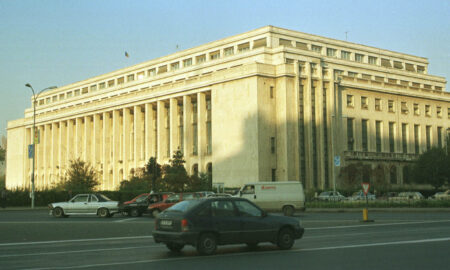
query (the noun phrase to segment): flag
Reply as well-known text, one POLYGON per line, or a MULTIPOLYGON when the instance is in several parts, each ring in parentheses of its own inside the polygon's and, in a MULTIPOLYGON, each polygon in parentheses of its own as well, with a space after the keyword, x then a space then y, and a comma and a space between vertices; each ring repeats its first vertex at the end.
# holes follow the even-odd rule
POLYGON ((125 57, 129 58, 129 56, 128 52, 125 51, 125 57))

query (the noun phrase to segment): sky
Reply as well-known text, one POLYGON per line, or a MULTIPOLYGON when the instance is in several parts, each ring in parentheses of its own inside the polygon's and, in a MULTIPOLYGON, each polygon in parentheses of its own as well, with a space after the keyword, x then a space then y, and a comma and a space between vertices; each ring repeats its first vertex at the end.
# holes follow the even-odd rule
POLYGON ((0 136, 6 136, 7 121, 24 118, 24 110, 31 107, 31 90, 24 85, 29 82, 36 91, 52 86, 63 86, 69 84, 186 49, 269 25, 341 40, 346 40, 356 43, 429 58, 429 74, 450 78, 450 0, 398 0, 356 1, 347 0, 333 1, 311 0, 305 1, 271 0, 185 0, 123 1, 109 0, 0 0, 0 136), (124 55, 126 50, 129 54, 128 59, 124 55))

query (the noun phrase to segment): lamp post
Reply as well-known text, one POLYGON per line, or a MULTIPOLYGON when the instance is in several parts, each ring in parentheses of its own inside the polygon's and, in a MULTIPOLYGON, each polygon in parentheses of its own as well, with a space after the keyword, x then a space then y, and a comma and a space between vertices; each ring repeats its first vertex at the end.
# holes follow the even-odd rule
POLYGON ((32 92, 33 96, 33 126, 32 141, 33 139, 32 146, 33 150, 32 157, 32 165, 31 186, 31 208, 34 209, 35 201, 35 183, 34 179, 35 173, 35 151, 36 153, 35 144, 35 134, 36 114, 36 105, 39 94, 46 90, 50 89, 54 89, 58 87, 54 86, 51 86, 43 89, 36 94, 31 84, 27 83, 25 86, 30 88, 32 92))

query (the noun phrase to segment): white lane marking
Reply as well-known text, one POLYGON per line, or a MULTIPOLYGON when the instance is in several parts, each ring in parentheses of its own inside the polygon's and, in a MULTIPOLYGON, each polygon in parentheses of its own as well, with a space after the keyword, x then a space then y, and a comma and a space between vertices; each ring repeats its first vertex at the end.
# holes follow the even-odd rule
POLYGON ((424 224, 439 223, 443 223, 450 222, 450 220, 440 220, 438 221, 430 221, 410 222, 400 222, 394 223, 374 224, 368 224, 354 225, 334 226, 326 227, 306 228, 305 230, 309 231, 314 230, 335 229, 357 228, 373 227, 386 226, 406 225, 417 224, 424 224))
POLYGON ((140 218, 126 218, 124 219, 112 221, 116 223, 121 222, 133 221, 138 219, 140 218))
MULTIPOLYGON (((228 257, 243 256, 254 255, 273 254, 286 253, 315 251, 340 249, 357 248, 363 247, 384 246, 394 245, 415 244, 438 242, 450 241, 450 237, 445 238, 441 238, 425 239, 416 240, 400 241, 390 242, 374 243, 351 245, 337 246, 317 248, 299 249, 284 251, 244 252, 246 253, 216 255, 210 256, 207 258, 222 257, 228 257)), ((114 263, 94 264, 82 265, 70 266, 52 267, 34 268, 30 268, 27 270, 39 270, 62 269, 78 269, 109 266, 130 265, 159 262, 172 261, 189 260, 200 259, 205 258, 200 256, 193 257, 188 257, 170 258, 162 259, 142 260, 138 261, 118 262, 114 263)))
POLYGON ((90 249, 82 250, 68 251, 50 252, 36 253, 20 254, 16 254, 0 255, 0 258, 18 257, 33 256, 52 255, 77 253, 96 252, 114 251, 123 250, 139 249, 144 248, 161 248, 161 245, 157 244, 153 245, 149 245, 130 247, 115 248, 101 249, 90 249))
POLYGON ((133 237, 121 237, 101 238, 84 239, 64 240, 46 241, 30 242, 26 242, 8 243, 4 243, 0 244, 0 248, 2 246, 12 246, 29 245, 50 244, 63 243, 80 242, 99 241, 120 240, 134 239, 153 238, 153 236, 135 236, 133 237))

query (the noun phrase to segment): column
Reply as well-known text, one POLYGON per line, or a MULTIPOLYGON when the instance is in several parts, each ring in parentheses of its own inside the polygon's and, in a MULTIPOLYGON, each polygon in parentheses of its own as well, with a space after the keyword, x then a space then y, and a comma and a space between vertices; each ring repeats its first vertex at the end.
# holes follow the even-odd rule
POLYGON ((147 163, 151 157, 155 157, 156 155, 155 142, 156 139, 154 135, 154 129, 155 125, 154 116, 153 104, 149 103, 145 104, 145 163, 147 163))
POLYGON ((69 119, 71 120, 67 120, 67 137, 66 135, 67 141, 66 143, 67 147, 67 153, 66 159, 67 161, 66 166, 66 170, 67 170, 70 164, 71 160, 73 160, 75 152, 76 147, 74 139, 74 133, 75 135, 74 128, 74 124, 76 120, 69 119))
POLYGON ((103 137, 102 129, 103 125, 102 121, 103 119, 103 115, 101 114, 94 114, 93 117, 93 132, 92 151, 91 158, 93 167, 99 171, 101 170, 101 165, 100 167, 102 157, 103 137))
POLYGON ((82 158, 81 153, 82 155, 82 151, 83 127, 83 119, 81 118, 76 118, 75 129, 75 154, 74 159, 82 158))
POLYGON ((58 183, 62 179, 60 178, 64 176, 65 170, 67 166, 67 121, 63 121, 58 124, 60 125, 59 132, 59 149, 58 153, 59 157, 59 173, 60 179, 57 179, 58 183))
POLYGON ((189 158, 192 154, 193 150, 192 149, 192 121, 191 123, 192 115, 192 108, 191 97, 189 96, 183 96, 183 131, 184 133, 183 138, 184 142, 183 143, 184 147, 183 151, 186 162, 186 166, 188 173, 190 173, 191 163, 189 158))
POLYGON ((103 112, 102 144, 103 145, 102 152, 102 161, 101 165, 103 173, 102 176, 103 181, 102 182, 102 188, 103 190, 112 188, 112 177, 110 177, 110 164, 111 150, 110 146, 111 134, 110 129, 111 131, 111 113, 107 112, 103 112))
POLYGON ((204 164, 204 157, 206 154, 207 147, 206 138, 206 102, 206 97, 205 93, 197 93, 197 102, 198 102, 197 106, 198 114, 197 112, 198 121, 197 119, 198 125, 198 154, 199 160, 198 165, 199 173, 201 172, 205 172, 206 170, 204 164))
POLYGON ((178 132, 178 100, 175 98, 171 98, 170 101, 170 130, 170 155, 174 155, 173 154, 179 147, 180 146, 178 132))
MULTIPOLYGON (((308 77, 306 81, 307 82, 304 88, 304 126, 305 142, 312 142, 312 130, 311 125, 316 123, 312 123, 311 97, 312 79, 312 70, 310 62, 305 62, 305 72, 308 77)), ((304 176, 305 182, 305 186, 309 189, 314 187, 313 183, 312 162, 312 143, 305 143, 305 159, 306 159, 305 163, 306 167, 305 169, 306 175, 304 176)))
POLYGON ((112 186, 109 188, 113 189, 118 185, 119 173, 119 168, 120 148, 121 140, 120 142, 121 135, 120 137, 121 132, 120 127, 120 112, 119 110, 115 110, 111 113, 113 114, 112 125, 112 159, 111 161, 112 165, 113 175, 112 186))
POLYGON ((165 115, 165 105, 163 101, 157 101, 157 121, 156 125, 157 129, 157 149, 156 154, 158 163, 162 163, 165 156, 166 151, 165 150, 166 143, 164 134, 165 128, 165 123, 164 119, 165 115))
POLYGON ((142 141, 143 135, 143 125, 145 125, 145 123, 143 123, 143 118, 142 107, 140 106, 134 106, 134 146, 133 144, 134 150, 134 167, 135 169, 143 166, 143 150, 142 146, 144 145, 143 139, 142 141))
POLYGON ((91 147, 93 142, 92 141, 93 138, 92 133, 92 116, 85 116, 84 119, 84 124, 83 145, 82 156, 84 161, 88 162, 93 166, 95 166, 92 161, 92 149, 91 147))
POLYGON ((56 183, 57 179, 58 176, 59 178, 59 164, 60 162, 58 158, 59 157, 58 152, 58 148, 60 148, 59 137, 59 123, 52 123, 51 145, 51 157, 52 161, 51 162, 50 175, 49 180, 46 187, 48 187, 56 183))
MULTIPOLYGON (((131 159, 130 156, 130 133, 132 132, 131 123, 131 109, 129 108, 124 108, 123 111, 123 128, 122 133, 123 131, 123 154, 122 158, 123 162, 123 178, 127 180, 129 173, 129 167, 128 165, 131 159)), ((119 179, 120 182, 124 179, 119 179)), ((118 184, 121 182, 117 183, 118 184)))

